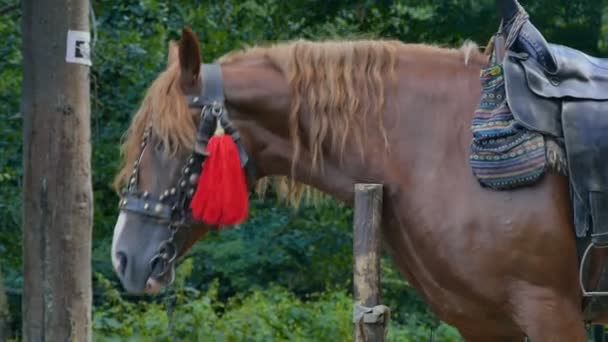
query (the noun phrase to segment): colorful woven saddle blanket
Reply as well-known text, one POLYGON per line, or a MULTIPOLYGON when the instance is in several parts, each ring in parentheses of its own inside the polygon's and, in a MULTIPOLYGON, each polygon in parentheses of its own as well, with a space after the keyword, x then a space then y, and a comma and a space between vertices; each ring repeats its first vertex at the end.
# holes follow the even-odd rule
POLYGON ((496 190, 508 190, 533 184, 541 178, 547 165, 544 138, 541 134, 528 130, 515 120, 506 100, 504 73, 501 65, 491 61, 487 67, 481 70, 480 77, 482 88, 481 98, 472 121, 472 128, 473 138, 470 148, 470 162, 473 173, 482 186, 496 190))

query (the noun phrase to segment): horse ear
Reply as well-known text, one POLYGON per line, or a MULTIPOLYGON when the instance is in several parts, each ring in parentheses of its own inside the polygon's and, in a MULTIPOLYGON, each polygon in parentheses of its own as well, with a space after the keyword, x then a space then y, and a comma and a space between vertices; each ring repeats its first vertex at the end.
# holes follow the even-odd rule
POLYGON ((201 59, 200 56, 200 47, 198 38, 194 32, 189 27, 185 27, 182 32, 182 35, 179 44, 179 59, 181 71, 181 78, 180 82, 184 90, 189 89, 197 84, 200 68, 201 59))
POLYGON ((178 43, 174 40, 170 40, 169 43, 167 61, 167 66, 174 64, 172 63, 178 62, 179 56, 179 47, 178 43))

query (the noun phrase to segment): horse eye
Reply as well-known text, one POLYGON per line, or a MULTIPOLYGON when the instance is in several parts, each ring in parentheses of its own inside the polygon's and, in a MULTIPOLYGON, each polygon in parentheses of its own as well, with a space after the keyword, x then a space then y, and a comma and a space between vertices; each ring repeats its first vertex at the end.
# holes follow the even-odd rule
POLYGON ((160 154, 164 153, 164 146, 162 142, 157 142, 159 143, 155 144, 155 152, 160 154))

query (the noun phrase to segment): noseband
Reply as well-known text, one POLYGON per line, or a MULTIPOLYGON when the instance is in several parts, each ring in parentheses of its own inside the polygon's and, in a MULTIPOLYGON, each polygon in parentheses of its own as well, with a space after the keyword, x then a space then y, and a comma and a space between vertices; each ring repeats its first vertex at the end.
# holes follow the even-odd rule
POLYGON ((182 228, 191 226, 195 221, 191 216, 190 203, 198 182, 207 155, 206 148, 208 141, 215 131, 219 121, 226 134, 230 134, 237 145, 242 166, 251 180, 255 175, 255 170, 240 140, 240 136, 229 119, 225 104, 223 80, 219 64, 201 64, 201 73, 200 77, 202 85, 200 94, 187 96, 188 106, 201 109, 200 120, 198 126, 195 146, 186 163, 182 168, 180 177, 174 186, 165 190, 160 194, 152 195, 149 191, 138 190, 138 180, 140 163, 152 131, 151 124, 146 129, 142 138, 140 157, 134 162, 132 174, 126 187, 122 192, 122 198, 119 205, 119 210, 147 217, 167 226, 171 233, 170 237, 161 243, 156 254, 150 261, 154 272, 154 266, 158 261, 163 263, 160 274, 153 274, 157 277, 164 275, 169 268, 167 266, 174 262, 178 252, 174 240, 175 235, 182 228))

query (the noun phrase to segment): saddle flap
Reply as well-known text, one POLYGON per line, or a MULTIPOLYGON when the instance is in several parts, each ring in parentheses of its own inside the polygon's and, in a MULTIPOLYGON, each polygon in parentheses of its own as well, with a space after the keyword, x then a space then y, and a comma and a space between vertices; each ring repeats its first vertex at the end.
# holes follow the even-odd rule
POLYGON ((509 51, 506 59, 521 65, 525 74, 525 82, 518 86, 527 87, 537 96, 546 98, 559 99, 601 100, 608 100, 608 61, 592 57, 572 48, 551 44, 551 50, 558 67, 556 72, 549 72, 537 61, 526 54, 509 51))
POLYGON ((532 90, 533 88, 529 86, 526 69, 519 55, 512 52, 508 51, 503 63, 505 82, 505 87, 508 104, 514 116, 518 122, 528 129, 550 135, 556 137, 562 137, 561 112, 561 103, 546 97, 532 90))

